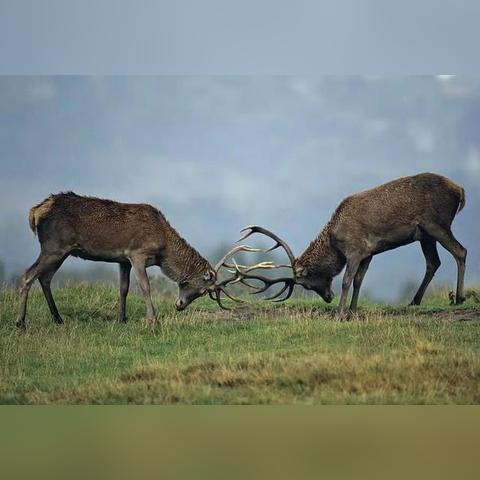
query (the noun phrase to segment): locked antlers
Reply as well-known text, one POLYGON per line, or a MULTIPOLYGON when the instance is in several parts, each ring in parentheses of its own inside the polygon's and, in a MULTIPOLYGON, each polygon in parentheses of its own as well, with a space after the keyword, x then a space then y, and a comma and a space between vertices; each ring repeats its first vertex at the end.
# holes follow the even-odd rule
MULTIPOLYGON (((239 282, 251 287, 240 278, 237 278, 237 275, 233 275, 222 281, 216 283, 212 290, 208 292, 211 299, 216 301, 222 309, 229 310, 229 308, 225 307, 221 302, 221 294, 223 294, 235 302, 243 302, 226 291, 226 285, 237 283, 239 282)), ((231 265, 227 263, 227 260, 237 253, 242 252, 259 252, 262 250, 246 245, 239 245, 228 251, 217 263, 214 268, 215 273, 218 279, 220 269, 223 267, 230 269, 235 268, 235 265, 231 265)), ((232 259, 235 264, 237 263, 232 259)))
POLYGON ((266 298, 266 300, 273 300, 277 302, 286 300, 292 295, 296 281, 293 277, 286 277, 272 278, 250 272, 257 270, 269 270, 281 268, 294 268, 295 258, 288 244, 283 240, 272 232, 260 226, 254 225, 250 225, 241 230, 244 234, 238 241, 244 240, 256 232, 272 238, 275 242, 273 246, 263 250, 246 245, 239 245, 233 248, 224 255, 217 263, 214 268, 217 278, 221 267, 227 268, 231 275, 222 281, 217 282, 214 287, 209 293, 210 297, 218 303, 221 308, 229 310, 221 302, 221 293, 235 302, 241 302, 243 301, 231 295, 226 289, 226 286, 240 283, 253 290, 250 294, 259 294, 265 292, 274 285, 283 283, 283 287, 278 292, 271 296, 266 298), (270 261, 262 261, 253 265, 242 265, 237 263, 233 257, 236 254, 242 252, 261 252, 268 253, 280 247, 284 249, 290 261, 289 265, 282 264, 278 265, 270 261), (250 282, 262 282, 263 286, 258 286, 252 283, 250 282), (232 263, 227 263, 230 258, 232 263))
MULTIPOLYGON (((266 298, 266 300, 283 301, 287 299, 292 295, 295 284, 295 279, 291 277, 270 278, 262 275, 249 273, 255 270, 265 270, 281 268, 294 268, 295 258, 290 248, 286 242, 270 231, 260 226, 253 225, 248 226, 240 231, 246 232, 238 241, 244 240, 251 235, 255 233, 259 233, 268 236, 277 242, 271 247, 262 252, 266 253, 270 252, 280 247, 284 249, 290 261, 290 265, 277 265, 269 261, 263 261, 254 265, 245 266, 237 264, 234 258, 232 258, 233 265, 226 264, 224 261, 220 262, 234 274, 222 283, 224 288, 228 284, 241 283, 252 289, 251 295, 266 292, 271 286, 281 283, 285 285, 275 294, 266 298), (262 282, 263 286, 256 286, 249 282, 249 280, 262 282), (281 296, 286 292, 285 296, 281 296)), ((261 251, 253 248, 242 245, 231 250, 228 256, 232 256, 237 251, 261 251)))

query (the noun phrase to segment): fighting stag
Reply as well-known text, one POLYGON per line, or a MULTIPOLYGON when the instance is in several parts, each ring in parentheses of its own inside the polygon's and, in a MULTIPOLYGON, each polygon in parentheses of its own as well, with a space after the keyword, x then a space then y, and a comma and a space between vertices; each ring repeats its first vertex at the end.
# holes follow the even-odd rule
POLYGON ((271 298, 279 297, 286 291, 286 295, 277 301, 283 301, 291 296, 295 283, 314 291, 330 304, 334 296, 331 286, 333 278, 345 268, 339 305, 340 315, 345 311, 350 287, 353 281, 353 293, 350 305, 352 312, 357 309, 360 287, 373 256, 419 240, 426 262, 426 270, 423 280, 410 305, 419 305, 429 284, 440 265, 437 247, 437 242, 452 254, 457 264, 457 286, 454 303, 459 304, 464 301, 464 276, 467 251, 456 239, 451 230, 453 219, 465 206, 465 194, 464 189, 445 177, 430 173, 401 178, 349 197, 342 201, 323 230, 297 259, 287 244, 276 235, 260 226, 251 226, 244 229, 246 233, 239 241, 255 233, 265 234, 276 242, 270 250, 283 246, 288 256, 293 277, 272 279, 248 272, 260 266, 254 264, 248 271, 239 266, 235 269, 237 280, 245 282, 256 280, 262 282, 264 286, 255 288, 254 293, 264 292, 277 283, 284 283, 281 290, 271 298))
POLYGON ((30 210, 29 223, 33 232, 38 235, 41 251, 37 260, 24 274, 21 281, 21 295, 17 326, 24 329, 28 295, 31 285, 38 278, 50 310, 53 322, 63 323, 53 298, 51 290, 51 282, 54 275, 69 255, 89 260, 118 263, 120 272, 120 290, 118 322, 126 322, 125 310, 132 266, 145 299, 148 321, 154 325, 156 318, 150 292, 150 285, 146 270, 148 266, 158 265, 165 275, 177 283, 179 291, 175 304, 177 310, 183 310, 194 300, 208 293, 223 309, 222 294, 234 299, 226 290, 227 282, 217 282, 220 268, 230 256, 240 251, 252 252, 258 250, 244 245, 232 248, 214 268, 191 246, 174 229, 159 210, 148 204, 127 204, 93 197, 81 196, 71 192, 51 195, 30 210))

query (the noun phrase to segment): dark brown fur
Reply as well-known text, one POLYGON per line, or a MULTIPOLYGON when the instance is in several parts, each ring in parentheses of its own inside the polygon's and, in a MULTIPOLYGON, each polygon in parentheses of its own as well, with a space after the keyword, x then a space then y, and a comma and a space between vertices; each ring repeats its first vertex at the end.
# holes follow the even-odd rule
POLYGON ((465 191, 446 177, 430 173, 425 173, 414 176, 401 178, 369 190, 349 196, 338 206, 331 219, 320 234, 296 260, 294 270, 296 282, 307 288, 315 290, 327 301, 331 301, 333 294, 331 290, 331 281, 347 265, 342 284, 342 294, 340 302, 340 312, 345 309, 349 288, 354 282, 354 289, 351 305, 352 310, 356 310, 360 287, 372 257, 376 254, 420 240, 427 266, 424 279, 411 304, 420 304, 424 293, 440 264, 436 245, 437 241, 454 256, 458 267, 456 302, 461 303, 464 299, 463 290, 466 250, 454 237, 450 228, 454 217, 465 206, 465 191))
POLYGON ((28 290, 37 277, 40 282, 55 322, 62 323, 49 288, 51 279, 66 258, 71 255, 90 260, 112 262, 120 264, 120 300, 119 321, 125 321, 125 302, 129 287, 130 270, 133 266, 147 305, 147 314, 150 321, 154 322, 155 318, 146 268, 153 265, 159 265, 167 276, 179 284, 184 297, 177 300, 177 308, 182 309, 215 281, 215 276, 209 263, 175 231, 160 211, 147 204, 127 204, 93 197, 80 196, 70 191, 50 196, 29 211, 29 223, 33 232, 37 234, 41 245, 40 257, 24 274, 21 287, 22 297, 17 325, 24 327, 28 290))

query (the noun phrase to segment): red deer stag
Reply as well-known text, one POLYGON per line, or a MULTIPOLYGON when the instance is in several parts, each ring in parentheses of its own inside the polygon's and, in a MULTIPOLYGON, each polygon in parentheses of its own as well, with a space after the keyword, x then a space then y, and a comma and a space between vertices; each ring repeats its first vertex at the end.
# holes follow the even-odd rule
POLYGON ((80 196, 72 192, 51 195, 30 210, 29 223, 32 230, 38 237, 41 247, 41 252, 37 260, 24 274, 21 281, 21 295, 17 326, 24 329, 28 294, 31 285, 38 278, 55 323, 63 323, 54 301, 50 286, 52 278, 66 258, 70 255, 89 260, 118 263, 120 270, 120 294, 118 322, 126 322, 125 308, 132 266, 146 302, 147 316, 150 323, 155 324, 155 312, 150 293, 150 286, 146 268, 155 265, 160 266, 165 275, 179 284, 179 293, 175 305, 178 310, 183 310, 195 299, 207 294, 223 308, 221 301, 221 293, 236 301, 225 289, 228 282, 217 282, 218 272, 228 258, 239 251, 259 251, 245 245, 237 246, 229 252, 213 267, 191 246, 174 229, 159 210, 147 204, 128 204, 92 197, 80 196))
POLYGON ((455 238, 450 227, 455 216, 465 206, 465 194, 464 189, 445 177, 430 173, 423 173, 413 176, 400 178, 369 190, 349 196, 342 201, 323 230, 299 257, 295 258, 289 246, 275 234, 259 226, 245 227, 247 232, 240 241, 257 232, 268 236, 275 240, 275 245, 267 251, 280 247, 284 248, 290 260, 294 278, 271 278, 248 273, 257 268, 276 268, 273 264, 257 264, 246 269, 236 266, 237 281, 256 280, 264 283, 252 293, 260 293, 279 283, 284 283, 283 288, 270 299, 280 297, 287 290, 286 296, 276 301, 283 301, 291 296, 295 283, 316 292, 328 303, 332 301, 334 294, 331 288, 332 279, 346 267, 342 283, 342 291, 338 310, 342 315, 346 308, 348 293, 353 281, 353 293, 350 306, 351 311, 356 311, 361 285, 371 260, 375 255, 419 240, 426 262, 426 272, 422 282, 412 301, 411 305, 419 305, 427 288, 440 264, 437 248, 437 241, 456 259, 458 273, 455 301, 458 305, 464 301, 464 276, 467 251, 455 238))

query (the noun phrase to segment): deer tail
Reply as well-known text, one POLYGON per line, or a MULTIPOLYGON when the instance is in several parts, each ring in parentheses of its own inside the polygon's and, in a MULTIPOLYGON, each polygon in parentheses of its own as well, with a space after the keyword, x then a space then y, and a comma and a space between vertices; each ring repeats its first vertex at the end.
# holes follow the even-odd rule
POLYGON ((37 231, 37 227, 35 219, 35 207, 34 207, 30 209, 29 214, 28 221, 29 219, 29 224, 30 228, 35 235, 37 231))
POLYGON ((43 217, 49 212, 52 206, 54 200, 52 195, 30 209, 29 214, 28 221, 29 219, 29 225, 34 234, 36 235, 38 231, 38 226, 43 217))

